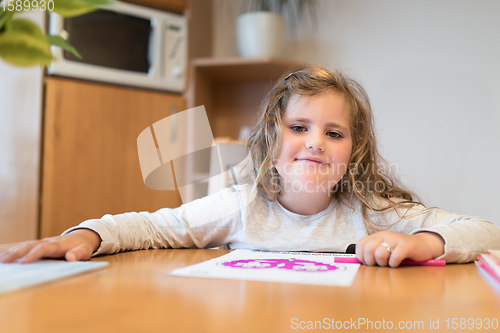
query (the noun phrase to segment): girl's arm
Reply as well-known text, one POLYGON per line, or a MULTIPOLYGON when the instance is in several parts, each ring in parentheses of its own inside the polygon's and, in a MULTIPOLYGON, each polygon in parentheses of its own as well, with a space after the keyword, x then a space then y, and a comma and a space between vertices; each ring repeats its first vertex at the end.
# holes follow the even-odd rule
MULTIPOLYGON (((99 219, 87 220, 75 228, 88 228, 98 233, 102 240, 100 246, 94 255, 111 254, 123 251, 166 248, 200 248, 213 247, 228 243, 236 229, 242 214, 240 191, 230 188, 226 188, 212 195, 192 201, 174 209, 164 208, 152 213, 148 212, 135 212, 113 215, 106 215, 99 219)), ((64 233, 72 232, 72 228, 64 233)))
POLYGON ((375 221, 383 220, 390 227, 388 231, 377 232, 360 240, 356 252, 359 259, 369 264, 381 264, 385 266, 398 266, 402 260, 406 258, 418 261, 437 258, 444 259, 449 263, 464 263, 473 261, 481 254, 491 249, 500 249, 500 227, 482 218, 451 213, 435 208, 428 209, 418 204, 410 209, 400 208, 397 213, 394 209, 372 214, 371 219, 375 221), (382 242, 390 246, 395 250, 389 252, 386 246, 381 246, 382 242))
POLYGON ((28 263, 40 258, 60 258, 65 257, 67 261, 88 260, 92 255, 105 254, 110 254, 122 251, 157 248, 182 248, 211 247, 224 244, 229 241, 232 233, 241 215, 239 191, 228 188, 212 195, 186 204, 174 209, 165 208, 153 213, 146 212, 111 215, 106 215, 100 219, 88 220, 73 228, 67 230, 61 236, 22 243, 8 250, 8 252, 0 257, 0 262, 11 262, 21 258, 23 263, 28 263))

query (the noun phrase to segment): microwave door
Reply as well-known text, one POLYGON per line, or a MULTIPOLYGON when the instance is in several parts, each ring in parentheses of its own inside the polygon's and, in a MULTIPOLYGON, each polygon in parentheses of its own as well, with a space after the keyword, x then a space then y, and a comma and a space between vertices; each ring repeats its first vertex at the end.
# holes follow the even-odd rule
POLYGON ((151 65, 150 56, 150 49, 152 30, 150 20, 113 11, 100 10, 64 20, 64 28, 69 34, 68 42, 76 48, 83 57, 78 58, 68 51, 63 52, 64 59, 102 67, 144 73, 148 73, 151 65))
POLYGON ((143 88, 149 88, 177 92, 183 91, 186 77, 186 51, 187 40, 185 17, 178 15, 118 1, 109 6, 98 11, 71 18, 63 18, 54 14, 50 14, 50 33, 56 35, 67 36, 68 43, 76 48, 81 55, 81 60, 69 52, 56 47, 51 48, 56 59, 47 70, 48 75, 62 76, 143 88), (165 29, 175 26, 176 30, 165 29))

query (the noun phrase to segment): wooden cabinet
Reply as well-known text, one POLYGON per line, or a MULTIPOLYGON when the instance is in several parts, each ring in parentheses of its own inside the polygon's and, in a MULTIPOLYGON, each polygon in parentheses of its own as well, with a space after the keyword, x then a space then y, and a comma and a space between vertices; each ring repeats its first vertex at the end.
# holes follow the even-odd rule
MULTIPOLYGON (((180 112, 186 109, 185 98, 179 95, 129 88, 50 77, 45 79, 44 122, 43 135, 39 229, 39 237, 54 236, 86 219, 99 218, 104 214, 115 214, 130 211, 154 211, 163 207, 176 207, 183 203, 178 191, 163 191, 151 190, 144 185, 139 163, 137 148, 137 136, 147 127, 171 114, 171 104, 180 112)), ((188 22, 189 57, 209 55, 211 51, 212 0, 124 0, 140 5, 186 15, 188 22)))
MULTIPOLYGON (((288 73, 304 66, 302 64, 288 60, 269 58, 231 58, 227 59, 209 58, 197 58, 192 60, 191 67, 191 77, 187 95, 188 108, 204 104, 214 138, 224 137, 225 138, 238 139, 240 131, 243 127, 251 127, 256 123, 259 106, 268 91, 283 74, 288 73)), ((205 196, 207 192, 207 181, 199 181, 199 179, 206 179, 210 162, 204 157, 200 155, 199 159, 188 163, 188 174, 193 176, 191 183, 198 181, 190 193, 190 200, 205 196)))
POLYGON ((185 102, 181 96, 164 93, 56 78, 46 78, 45 83, 45 106, 44 135, 42 155, 41 204, 41 237, 54 236, 86 219, 98 218, 107 213, 115 214, 130 211, 153 211, 163 207, 175 207, 181 204, 178 191, 157 191, 149 189, 144 185, 140 168, 137 149, 137 138, 140 132, 155 122, 170 115, 171 105, 175 106, 177 110, 185 110, 185 102))
POLYGON ((181 13, 187 8, 187 4, 188 0, 123 0, 123 1, 143 6, 154 8, 161 10, 172 12, 181 13))

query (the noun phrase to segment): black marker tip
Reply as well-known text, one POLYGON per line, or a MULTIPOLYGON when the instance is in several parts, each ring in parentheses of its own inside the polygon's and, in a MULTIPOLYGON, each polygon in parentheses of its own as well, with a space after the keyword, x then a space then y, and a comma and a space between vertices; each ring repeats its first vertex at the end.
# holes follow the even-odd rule
POLYGON ((348 254, 355 254, 356 245, 354 244, 350 244, 347 248, 345 252, 348 254))

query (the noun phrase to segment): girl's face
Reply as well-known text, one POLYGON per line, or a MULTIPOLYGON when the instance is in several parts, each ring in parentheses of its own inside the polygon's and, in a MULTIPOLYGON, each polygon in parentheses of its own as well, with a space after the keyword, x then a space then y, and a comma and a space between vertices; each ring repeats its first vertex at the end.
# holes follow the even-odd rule
POLYGON ((327 92, 312 96, 292 95, 290 99, 282 120, 282 146, 278 157, 275 161, 275 166, 280 176, 282 191, 291 192, 330 192, 334 185, 339 182, 347 170, 352 148, 352 142, 349 118, 349 111, 342 95, 334 92, 327 92))

